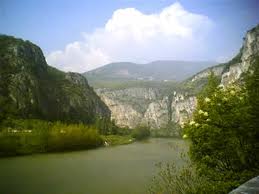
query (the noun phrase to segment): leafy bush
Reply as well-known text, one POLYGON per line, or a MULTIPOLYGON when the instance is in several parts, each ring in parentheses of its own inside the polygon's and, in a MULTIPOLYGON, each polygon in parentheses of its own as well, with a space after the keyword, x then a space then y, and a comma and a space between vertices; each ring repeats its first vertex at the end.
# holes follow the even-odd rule
POLYGON ((149 137, 150 135, 150 129, 146 126, 140 126, 136 127, 135 129, 133 129, 132 133, 132 137, 138 140, 144 139, 149 137))
MULTIPOLYGON (((154 177, 152 181, 152 185, 149 188, 149 193, 152 194, 192 194, 196 193, 203 194, 201 193, 207 194, 206 189, 209 185, 208 185, 205 177, 199 176, 197 174, 195 170, 195 167, 190 163, 186 164, 180 168, 176 165, 173 163, 168 163, 163 165, 158 163, 159 171, 158 175, 154 177)), ((213 192, 208 192, 211 193, 213 192)))
POLYGON ((209 83, 198 98, 197 110, 193 113, 193 120, 186 124, 184 129, 185 135, 191 141, 190 150, 190 156, 197 169, 198 175, 206 177, 213 187, 211 190, 215 187, 217 188, 214 193, 225 193, 252 177, 257 175, 259 173, 258 164, 258 153, 257 142, 255 134, 258 129, 251 127, 251 116, 249 112, 251 106, 247 89, 239 85, 233 84, 224 88, 216 87, 216 86, 213 76, 211 76, 209 83))
POLYGON ((165 127, 157 129, 150 129, 151 136, 154 137, 166 137, 164 138, 173 137, 180 137, 181 129, 180 125, 177 123, 173 122, 169 122, 165 127))
POLYGON ((88 126, 81 124, 69 124, 69 125, 59 122, 55 122, 57 123, 54 123, 51 129, 48 134, 47 146, 47 150, 50 151, 74 150, 84 149, 89 148, 91 148, 99 146, 103 144, 103 141, 101 137, 98 133, 97 129, 94 128, 90 126, 88 126))
POLYGON ((93 126, 81 124, 67 124, 59 122, 50 122, 39 120, 6 120, 1 124, 0 141, 0 156, 29 154, 37 152, 59 151, 72 150, 85 149, 97 147, 103 145, 103 139, 96 128, 93 126))
POLYGON ((183 137, 190 141, 190 151, 189 149, 190 162, 185 164, 182 168, 177 167, 173 164, 169 164, 162 168, 159 174, 154 180, 149 193, 172 193, 176 194, 191 193, 211 193, 216 194, 227 193, 236 187, 253 177, 258 175, 259 171, 259 130, 258 126, 259 122, 259 88, 259 58, 254 61, 251 67, 252 74, 248 73, 245 85, 239 84, 233 84, 223 88, 217 86, 217 78, 212 75, 210 77, 208 83, 198 97, 197 110, 193 113, 193 117, 190 122, 185 124, 183 137))
MULTIPOLYGON (((212 180, 208 178, 205 174, 200 174, 197 170, 196 166, 192 162, 188 162, 180 167, 172 163, 160 164, 158 165, 159 173, 154 177, 148 190, 149 194, 206 194, 210 193, 211 194, 217 194, 228 193, 230 188, 239 186, 239 182, 229 181, 226 182, 222 181, 212 180)), ((248 177, 244 174, 238 175, 242 177, 248 177)))
POLYGON ((122 136, 120 135, 106 135, 108 136, 103 136, 104 141, 108 144, 107 145, 111 146, 116 145, 120 145, 129 144, 133 142, 133 140, 131 136, 127 135, 122 136))

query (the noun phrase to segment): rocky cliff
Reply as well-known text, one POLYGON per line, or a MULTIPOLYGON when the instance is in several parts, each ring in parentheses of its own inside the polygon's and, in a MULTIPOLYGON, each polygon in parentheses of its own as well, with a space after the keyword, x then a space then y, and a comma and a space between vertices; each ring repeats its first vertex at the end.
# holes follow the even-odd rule
POLYGON ((185 81, 183 90, 175 90, 172 88, 168 92, 164 92, 158 87, 137 87, 139 86, 122 89, 97 89, 96 92, 111 110, 111 116, 119 126, 126 126, 133 128, 140 124, 144 124, 148 125, 153 129, 166 127, 170 124, 175 123, 181 125, 189 118, 190 118, 192 113, 196 106, 196 99, 195 95, 202 87, 206 82, 206 80, 211 71, 221 80, 221 84, 224 86, 241 79, 243 73, 247 71, 253 57, 255 55, 259 55, 259 26, 258 26, 247 32, 243 45, 237 56, 227 63, 222 64, 208 68, 198 73, 185 81), (190 87, 192 87, 197 91, 195 92, 186 92, 186 88, 190 87))
POLYGON ((1 112, 0 116, 2 117, 35 118, 51 120, 61 120, 70 122, 83 122, 88 123, 93 122, 96 117, 110 117, 110 111, 107 106, 103 103, 93 90, 88 84, 86 79, 82 75, 75 73, 65 73, 58 70, 47 65, 46 61, 40 48, 28 41, 24 41, 13 37, 1 35, 0 40, 0 102, 1 112))
POLYGON ((254 57, 259 55, 259 25, 256 26, 256 27, 248 31, 245 38, 244 37, 244 42, 242 47, 240 50, 239 54, 233 59, 230 62, 226 67, 226 69, 222 74, 221 84, 223 85, 227 85, 234 82, 239 80, 246 71, 248 70, 251 63, 254 57))
MULTIPOLYGON (((179 93, 175 91, 165 93, 164 91, 158 88, 131 88, 116 90, 112 89, 97 89, 96 92, 111 110, 111 117, 115 120, 116 124, 122 127, 128 127, 133 128, 139 125, 147 125, 154 129, 167 128, 168 124, 181 124, 190 117, 193 110, 196 104, 196 98, 193 96, 189 96, 188 93, 179 93)), ((172 131, 173 135, 177 135, 178 131, 172 131)))
POLYGON ((259 25, 257 25, 257 26, 247 32, 246 36, 245 36, 243 44, 239 52, 233 59, 226 63, 220 64, 206 69, 196 74, 190 78, 189 78, 187 82, 192 83, 198 82, 203 79, 206 79, 210 73, 211 72, 213 72, 216 76, 220 78, 221 82, 221 85, 225 86, 240 80, 244 74, 249 68, 251 62, 255 56, 259 55, 259 25))

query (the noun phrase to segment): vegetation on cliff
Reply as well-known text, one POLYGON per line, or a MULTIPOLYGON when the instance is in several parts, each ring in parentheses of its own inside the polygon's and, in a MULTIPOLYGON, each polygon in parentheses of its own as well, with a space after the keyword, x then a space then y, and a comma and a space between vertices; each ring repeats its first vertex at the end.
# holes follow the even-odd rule
POLYGON ((249 117, 253 116, 249 113, 249 109, 253 107, 249 100, 249 91, 250 90, 238 85, 231 85, 223 89, 215 86, 211 80, 206 88, 206 89, 204 94, 199 97, 197 109, 194 113, 192 121, 186 125, 185 130, 186 136, 191 140, 190 153, 190 158, 195 163, 198 174, 205 177, 214 186, 207 189, 218 193, 225 193, 229 191, 250 178, 254 176, 259 172, 258 165, 258 146, 256 146, 256 133, 258 133, 258 128, 249 127, 253 123, 249 117))
POLYGON ((258 57, 252 62, 249 73, 245 77, 246 82, 242 84, 232 84, 223 88, 218 86, 217 78, 212 73, 206 86, 198 97, 198 103, 196 111, 193 114, 193 119, 185 125, 183 138, 190 140, 190 147, 189 154, 190 160, 180 169, 175 168, 174 165, 169 165, 162 169, 155 181, 151 189, 151 193, 223 193, 227 193, 244 182, 259 174, 259 146, 258 142, 259 136, 259 130, 258 126, 259 118, 258 104, 259 94, 258 88, 259 74, 259 59, 258 57))
POLYGON ((40 48, 29 41, 25 41, 10 36, 0 35, 0 134, 0 156, 26 154, 42 152, 72 150, 91 148, 103 145, 103 140, 100 134, 106 133, 114 128, 110 120, 110 110, 100 99, 89 85, 84 77, 76 73, 65 73, 47 65, 46 61, 40 48), (101 120, 102 125, 98 125, 99 120, 101 120))
POLYGON ((40 48, 29 41, 24 41, 10 36, 0 35, 0 92, 0 106, 1 104, 0 120, 9 117, 13 118, 36 119, 34 118, 54 121, 58 120, 66 122, 72 122, 77 123, 82 122, 88 124, 94 123, 96 118, 110 118, 110 112, 106 105, 99 98, 88 84, 86 79, 78 73, 65 73, 47 65, 46 61, 40 48))

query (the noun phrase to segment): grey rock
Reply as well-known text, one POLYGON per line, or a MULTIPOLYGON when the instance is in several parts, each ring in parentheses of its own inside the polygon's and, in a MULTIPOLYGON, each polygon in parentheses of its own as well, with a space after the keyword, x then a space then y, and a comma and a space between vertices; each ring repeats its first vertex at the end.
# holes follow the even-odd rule
POLYGON ((237 188, 229 193, 230 194, 259 194, 259 176, 253 178, 241 185, 237 188))

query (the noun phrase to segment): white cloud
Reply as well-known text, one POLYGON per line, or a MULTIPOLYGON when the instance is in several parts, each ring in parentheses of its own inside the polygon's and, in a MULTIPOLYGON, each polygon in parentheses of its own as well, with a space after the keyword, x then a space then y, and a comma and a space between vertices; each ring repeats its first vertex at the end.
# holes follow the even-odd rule
POLYGON ((158 13, 149 14, 145 14, 134 8, 119 9, 115 11, 104 27, 97 29, 91 34, 84 33, 84 40, 79 42, 75 42, 68 44, 64 50, 54 51, 47 56, 47 60, 49 64, 66 71, 84 72, 106 64, 110 62, 119 61, 144 62, 161 59, 175 59, 190 60, 199 59, 206 48, 204 46, 204 37, 212 25, 212 21, 206 16, 189 12, 182 7, 180 3, 175 3, 170 6, 165 8, 158 13))
POLYGON ((68 44, 64 50, 65 51, 55 51, 51 53, 47 56, 47 62, 52 65, 56 67, 65 71, 71 71, 82 72, 88 69, 92 69, 98 67, 98 65, 105 64, 109 62, 110 61, 108 56, 104 54, 104 53, 100 48, 96 48, 90 47, 84 42, 74 42, 69 44, 68 44))

